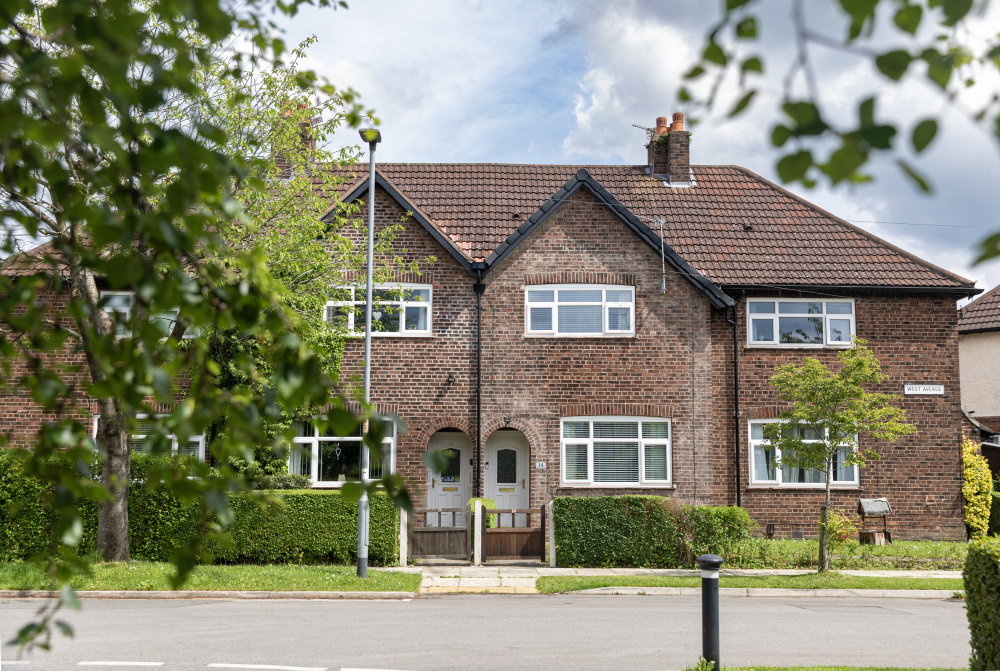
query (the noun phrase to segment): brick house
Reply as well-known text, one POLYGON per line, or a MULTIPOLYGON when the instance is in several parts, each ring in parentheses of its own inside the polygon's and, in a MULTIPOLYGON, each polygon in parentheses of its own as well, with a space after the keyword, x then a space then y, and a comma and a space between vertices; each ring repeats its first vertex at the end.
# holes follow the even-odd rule
MULTIPOLYGON (((776 536, 814 535, 823 486, 817 473, 775 467, 760 430, 782 410, 768 380, 775 366, 813 356, 830 363, 854 334, 869 341, 889 377, 882 391, 902 395, 904 384, 943 386, 944 394, 904 395, 902 403, 919 432, 894 444, 872 445, 884 458, 863 468, 837 468, 835 507, 853 511, 860 496, 889 496, 898 537, 964 540, 960 442, 964 422, 960 403, 956 299, 978 293, 970 282, 865 232, 740 166, 690 166, 689 137, 678 114, 671 127, 660 117, 646 165, 378 164, 375 197, 376 228, 405 221, 398 243, 405 261, 437 258, 418 274, 398 275, 374 310, 372 399, 382 411, 398 414, 408 429, 394 439, 393 463, 433 507, 461 506, 474 494, 494 498, 502 508, 540 507, 553 497, 635 493, 674 496, 688 503, 742 505, 761 526, 773 524, 776 536), (450 465, 443 473, 428 473, 420 458, 430 448, 452 450, 450 465)), ((306 457, 293 466, 326 487, 341 477, 320 436, 302 438, 306 457)), ((363 288, 345 290, 328 303, 326 318, 363 329, 363 288)), ((342 372, 349 380, 363 371, 363 341, 348 340, 342 372)), ((366 166, 358 166, 342 197, 351 202, 367 199, 366 166)))
MULTIPOLYGON (((381 412, 397 414, 407 428, 389 439, 382 469, 394 469, 408 479, 420 500, 434 507, 461 507, 474 494, 494 498, 501 508, 537 508, 556 496, 650 494, 676 497, 688 504, 740 505, 778 536, 814 536, 823 485, 817 473, 779 467, 762 438, 762 426, 782 411, 768 380, 777 364, 799 362, 809 355, 831 363, 853 334, 868 340, 889 378, 880 391, 902 394, 905 384, 943 389, 943 393, 903 395, 902 403, 919 432, 887 446, 860 439, 884 457, 863 468, 837 468, 834 506, 853 511, 859 497, 887 496, 894 507, 893 532, 900 538, 964 539, 957 299, 979 293, 970 282, 865 232, 742 167, 689 165, 690 135, 677 114, 672 125, 660 117, 645 165, 378 164, 375 196, 376 228, 404 222, 396 247, 403 260, 420 262, 421 273, 397 274, 388 286, 377 287, 371 397, 381 412), (428 472, 420 460, 428 449, 449 450, 449 465, 442 473, 428 472)), ((288 469, 311 477, 315 487, 335 487, 358 473, 359 437, 321 436, 313 426, 299 422, 288 469)), ((0 391, 0 417, 12 445, 28 445, 41 418, 24 392, 0 391)), ((333 287, 323 318, 355 330, 364 323, 363 287, 333 287)), ((350 386, 363 371, 363 339, 347 338, 341 379, 350 386)), ((353 203, 367 200, 367 166, 356 166, 340 197, 353 203)), ((203 438, 174 450, 204 455, 203 438)), ((128 312, 128 295, 110 299, 109 309, 128 312)), ((88 399, 75 389, 78 405, 87 407, 88 399)))
POLYGON ((1000 286, 996 286, 960 309, 958 321, 962 407, 974 423, 978 434, 977 439, 984 441, 982 451, 989 461, 993 474, 1000 474, 1000 286))

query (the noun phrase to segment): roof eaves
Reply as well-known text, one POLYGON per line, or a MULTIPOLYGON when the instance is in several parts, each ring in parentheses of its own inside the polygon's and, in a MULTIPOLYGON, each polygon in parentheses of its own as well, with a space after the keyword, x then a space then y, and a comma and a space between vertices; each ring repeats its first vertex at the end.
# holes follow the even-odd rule
MULTIPOLYGON (((414 219, 471 274, 473 274, 473 259, 463 252, 446 233, 437 227, 421 210, 406 199, 390 180, 382 175, 376 167, 375 182, 377 186, 381 186, 399 205, 412 214, 414 219)), ((366 193, 368 189, 368 180, 364 180, 341 200, 345 203, 351 203, 366 193)), ((323 218, 329 219, 332 209, 323 218)))
POLYGON ((717 308, 725 308, 734 304, 733 299, 714 283, 696 270, 609 192, 585 169, 581 168, 521 226, 507 237, 486 259, 487 272, 498 263, 535 228, 551 215, 558 205, 566 200, 581 187, 585 187, 597 198, 613 212, 641 239, 656 252, 663 251, 664 257, 675 271, 708 297, 709 301, 717 308))
POLYGON ((734 168, 771 187, 820 214, 860 235, 888 248, 918 264, 923 266, 934 272, 965 286, 972 287, 975 282, 951 272, 927 261, 859 227, 854 225, 775 183, 748 169, 737 165, 727 166, 734 168))

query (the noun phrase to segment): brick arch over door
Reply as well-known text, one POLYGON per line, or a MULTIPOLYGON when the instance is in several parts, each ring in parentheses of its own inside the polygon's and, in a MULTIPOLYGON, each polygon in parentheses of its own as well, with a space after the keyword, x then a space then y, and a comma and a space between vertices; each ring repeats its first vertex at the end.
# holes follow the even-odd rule
POLYGON ((541 438, 533 426, 516 418, 512 418, 509 422, 498 420, 486 426, 482 434, 483 443, 484 445, 490 436, 498 430, 509 429, 514 429, 520 431, 525 437, 529 445, 529 450, 537 450, 542 444, 541 438))
POLYGON ((428 447, 430 439, 435 433, 444 429, 457 429, 466 435, 474 445, 474 434, 471 423, 467 420, 463 418, 451 416, 444 416, 432 420, 421 428, 417 433, 414 440, 415 444, 425 449, 428 447))

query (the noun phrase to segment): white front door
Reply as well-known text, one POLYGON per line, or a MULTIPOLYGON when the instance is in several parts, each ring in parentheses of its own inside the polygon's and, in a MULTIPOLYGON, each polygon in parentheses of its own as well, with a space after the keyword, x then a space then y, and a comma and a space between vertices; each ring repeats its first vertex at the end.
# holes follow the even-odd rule
MULTIPOLYGON (((529 471, 528 466, 529 452, 527 440, 518 430, 499 430, 490 436, 486 444, 485 493, 487 498, 495 499, 498 510, 511 509, 528 509, 530 485, 528 479, 529 471)), ((511 526, 511 515, 499 515, 499 526, 511 526)), ((517 526, 524 526, 526 522, 524 514, 517 516, 517 526)))
MULTIPOLYGON (((448 466, 439 474, 428 469, 427 490, 427 508, 465 508, 472 495, 472 467, 471 462, 473 451, 470 439, 463 432, 438 432, 431 437, 428 449, 445 451, 448 457, 448 466)), ((465 513, 456 513, 453 520, 452 513, 427 513, 426 526, 465 526, 467 522, 465 513)))

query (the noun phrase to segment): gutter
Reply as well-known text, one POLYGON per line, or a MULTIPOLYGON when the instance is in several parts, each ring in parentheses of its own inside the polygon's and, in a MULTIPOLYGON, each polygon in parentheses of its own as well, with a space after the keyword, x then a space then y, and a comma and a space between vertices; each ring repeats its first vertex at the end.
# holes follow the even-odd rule
POLYGON ((485 263, 477 262, 472 265, 477 277, 473 289, 476 295, 476 455, 475 459, 476 467, 474 481, 475 485, 476 497, 482 498, 483 494, 481 471, 482 446, 481 423, 482 416, 481 409, 482 385, 481 373, 482 369, 482 296, 485 290, 485 286, 482 282, 482 278, 485 267, 485 263))
POLYGON ((887 293, 937 295, 953 295, 961 297, 970 297, 981 293, 984 290, 974 287, 899 286, 885 285, 846 285, 824 284, 768 284, 721 284, 720 286, 724 291, 731 290, 810 291, 827 291, 835 290, 847 292, 860 291, 869 291, 887 293))

